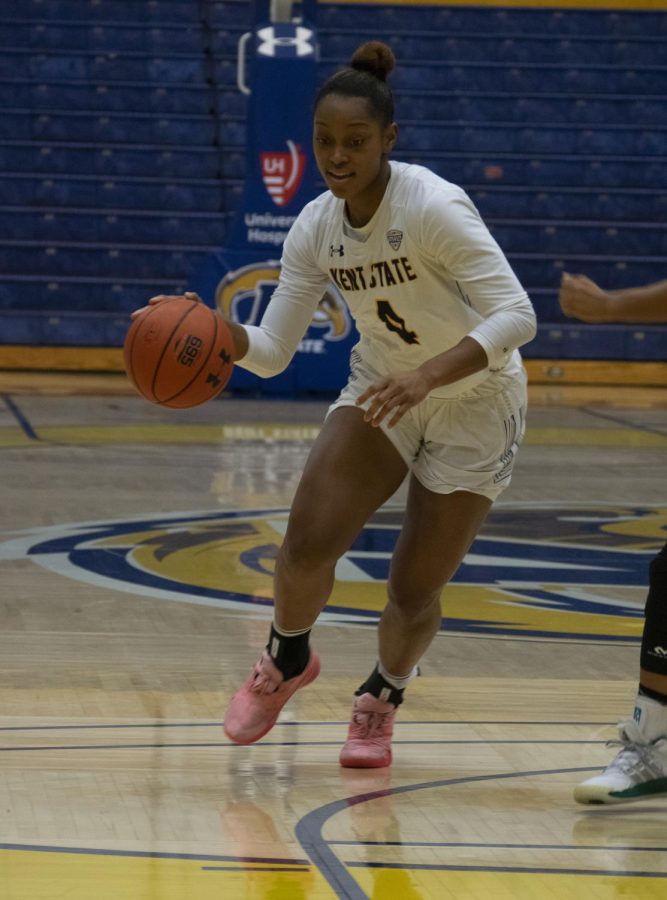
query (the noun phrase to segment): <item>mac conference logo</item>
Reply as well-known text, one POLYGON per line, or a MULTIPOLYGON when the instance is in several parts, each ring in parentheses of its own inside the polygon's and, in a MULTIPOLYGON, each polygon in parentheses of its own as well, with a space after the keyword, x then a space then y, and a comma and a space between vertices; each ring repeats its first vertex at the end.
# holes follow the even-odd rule
MULTIPOLYGON (((443 631, 471 636, 636 643, 640 641, 649 562, 664 542, 667 529, 667 508, 591 505, 534 505, 495 507, 443 597, 443 631)), ((255 509, 240 511, 214 511, 47 527, 27 532, 0 545, 0 560, 28 559, 47 571, 105 588, 126 591, 138 597, 193 603, 270 615, 274 563, 286 527, 287 509, 255 509)), ((392 550, 401 526, 402 510, 386 508, 373 517, 338 566, 332 598, 320 621, 324 623, 375 624, 385 603, 385 589, 392 550)))
POLYGON ((262 179, 268 193, 276 206, 282 207, 287 205, 295 195, 302 181, 306 165, 306 156, 298 145, 291 140, 286 140, 288 152, 263 152, 259 154, 262 179))
MULTIPOLYGON (((258 325, 270 298, 278 283, 280 271, 280 263, 276 260, 267 260, 263 262, 247 265, 226 274, 216 288, 216 306, 227 317, 247 325, 258 325)), ((347 307, 341 295, 331 284, 324 294, 314 314, 310 327, 318 329, 317 338, 321 341, 340 341, 350 334, 352 325, 347 307)), ((307 337, 301 343, 299 350, 305 352, 312 348, 313 337, 307 337)))

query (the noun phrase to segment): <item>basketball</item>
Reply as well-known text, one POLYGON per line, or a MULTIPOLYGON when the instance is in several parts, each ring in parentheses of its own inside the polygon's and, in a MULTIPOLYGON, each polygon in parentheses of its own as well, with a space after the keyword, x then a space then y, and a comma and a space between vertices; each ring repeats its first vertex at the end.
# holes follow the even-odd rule
POLYGON ((127 374, 139 393, 148 400, 159 405, 175 408, 188 408, 200 405, 218 396, 228 383, 233 370, 233 341, 231 333, 224 320, 212 309, 203 303, 183 297, 165 300, 151 307, 133 320, 124 341, 124 361, 127 374))

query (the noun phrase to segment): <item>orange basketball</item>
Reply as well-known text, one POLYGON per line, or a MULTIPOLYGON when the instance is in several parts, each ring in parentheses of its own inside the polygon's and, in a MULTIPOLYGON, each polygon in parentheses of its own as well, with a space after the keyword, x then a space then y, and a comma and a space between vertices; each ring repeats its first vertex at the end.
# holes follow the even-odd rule
POLYGON ((174 408, 187 408, 199 405, 219 395, 230 379, 233 369, 233 342, 230 330, 220 315, 203 303, 183 297, 163 301, 151 307, 133 320, 124 342, 124 359, 126 372, 139 393, 153 403, 174 408))

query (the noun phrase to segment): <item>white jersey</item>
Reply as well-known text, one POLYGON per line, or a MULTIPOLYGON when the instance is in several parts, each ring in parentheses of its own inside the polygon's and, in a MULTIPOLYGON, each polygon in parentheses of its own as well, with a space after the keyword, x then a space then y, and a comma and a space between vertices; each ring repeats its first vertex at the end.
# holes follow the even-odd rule
POLYGON ((238 365, 266 378, 283 370, 292 358, 326 289, 333 282, 347 303, 361 337, 355 348, 364 362, 381 376, 412 369, 458 344, 468 334, 486 350, 489 368, 431 392, 433 397, 455 397, 485 382, 516 376, 522 365, 517 348, 535 335, 535 315, 527 295, 466 192, 423 167, 391 161, 391 174, 383 199, 371 220, 361 228, 352 228, 345 217, 345 202, 328 191, 306 205, 292 226, 284 244, 279 282, 260 325, 247 327, 250 349, 238 365))

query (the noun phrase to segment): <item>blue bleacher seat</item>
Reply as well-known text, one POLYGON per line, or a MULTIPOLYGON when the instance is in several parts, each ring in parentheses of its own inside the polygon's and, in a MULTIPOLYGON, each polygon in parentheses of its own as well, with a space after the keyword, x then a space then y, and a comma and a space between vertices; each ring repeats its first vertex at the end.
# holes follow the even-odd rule
MULTIPOLYGON (((4 123, 0 151, 0 310, 16 336, 22 327, 13 308, 17 299, 32 315, 33 334, 81 341, 83 320, 102 343, 118 333, 114 311, 129 311, 169 284, 185 287, 189 269, 206 247, 220 246, 243 187, 246 99, 236 88, 236 50, 239 36, 251 26, 249 0, 23 0, 0 0, 0 112, 4 123), (59 312, 53 331, 38 329, 40 308, 59 312), (88 310, 93 295, 98 312, 88 310)), ((667 67, 663 62, 667 17, 659 11, 497 7, 451 4, 318 4, 321 80, 342 65, 361 41, 374 36, 391 42, 399 61, 393 82, 400 131, 396 157, 428 166, 467 189, 532 294, 540 317, 540 333, 526 354, 594 357, 602 351, 623 358, 659 358, 655 329, 588 330, 564 321, 557 303, 557 285, 564 266, 584 272, 612 287, 664 278, 666 195, 657 188, 667 177, 667 67)))
MULTIPOLYGON (((97 0, 22 0, 21 9, 23 17, 60 21, 93 21, 114 23, 118 21, 130 22, 137 21, 144 23, 178 23, 191 24, 193 20, 192 4, 181 0, 143 0, 139 3, 134 0, 115 0, 111 3, 102 3, 97 0)), ((237 9, 241 4, 242 0, 238 0, 237 9)))

